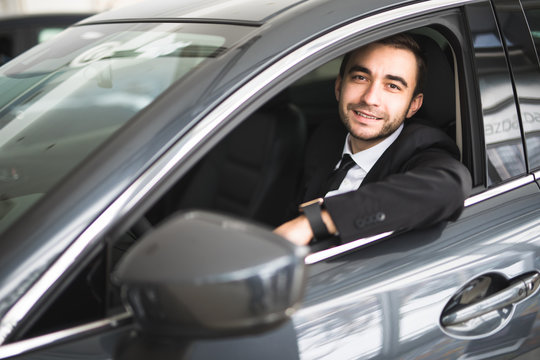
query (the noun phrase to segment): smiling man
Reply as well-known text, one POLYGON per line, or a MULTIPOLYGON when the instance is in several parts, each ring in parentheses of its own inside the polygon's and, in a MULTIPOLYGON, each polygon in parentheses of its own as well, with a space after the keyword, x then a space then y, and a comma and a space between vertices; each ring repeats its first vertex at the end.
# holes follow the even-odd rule
POLYGON ((469 171, 459 162, 459 151, 454 141, 441 130, 409 120, 420 108, 423 102, 422 87, 426 71, 426 64, 419 46, 410 35, 399 34, 364 46, 344 56, 335 85, 335 90, 342 126, 337 122, 333 122, 315 132, 307 151, 305 177, 300 215, 277 228, 275 232, 300 245, 337 235, 344 242, 387 231, 402 230, 429 226, 445 220, 454 219, 462 212, 464 200, 472 189, 469 171))

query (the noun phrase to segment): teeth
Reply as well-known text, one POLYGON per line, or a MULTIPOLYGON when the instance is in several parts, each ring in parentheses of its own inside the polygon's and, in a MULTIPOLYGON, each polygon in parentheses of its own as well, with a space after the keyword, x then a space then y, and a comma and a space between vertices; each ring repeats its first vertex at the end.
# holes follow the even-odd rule
POLYGON ((370 116, 366 114, 362 113, 358 111, 354 111, 356 115, 366 117, 364 118, 372 119, 376 120, 378 118, 376 117, 370 116))

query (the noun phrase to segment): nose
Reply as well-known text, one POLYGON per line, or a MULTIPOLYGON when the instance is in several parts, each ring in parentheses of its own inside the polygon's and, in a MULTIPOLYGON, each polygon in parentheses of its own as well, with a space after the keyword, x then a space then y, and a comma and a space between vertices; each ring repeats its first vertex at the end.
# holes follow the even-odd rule
POLYGON ((372 83, 371 83, 366 87, 362 97, 363 102, 371 106, 377 106, 380 104, 381 96, 380 86, 375 82, 374 82, 372 83))

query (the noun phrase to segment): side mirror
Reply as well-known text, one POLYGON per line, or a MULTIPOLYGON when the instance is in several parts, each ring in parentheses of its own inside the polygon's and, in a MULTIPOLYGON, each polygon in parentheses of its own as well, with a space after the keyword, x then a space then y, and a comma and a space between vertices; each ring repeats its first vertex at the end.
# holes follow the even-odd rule
POLYGON ((309 253, 307 248, 295 246, 272 232, 237 219, 207 212, 197 211, 175 216, 140 240, 121 260, 112 278, 121 286, 123 300, 132 310, 138 324, 144 332, 159 335, 184 336, 196 337, 238 335, 263 331, 278 325, 288 318, 299 305, 304 293, 306 273, 303 258, 309 253))

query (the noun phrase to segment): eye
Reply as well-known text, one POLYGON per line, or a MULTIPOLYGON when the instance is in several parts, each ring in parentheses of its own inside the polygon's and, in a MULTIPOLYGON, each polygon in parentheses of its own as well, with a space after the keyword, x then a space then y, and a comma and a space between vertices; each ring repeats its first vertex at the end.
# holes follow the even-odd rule
POLYGON ((356 81, 365 81, 366 79, 366 77, 360 74, 357 74, 352 76, 352 79, 356 81))
POLYGON ((356 74, 351 76, 352 80, 353 81, 359 83, 366 81, 367 81, 367 79, 364 75, 356 74))
POLYGON ((401 90, 401 87, 393 83, 389 83, 391 84, 388 84, 389 88, 393 90, 397 90, 397 91, 401 90))

